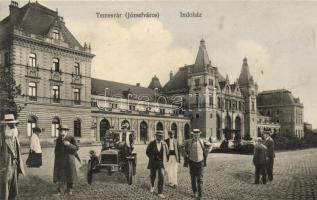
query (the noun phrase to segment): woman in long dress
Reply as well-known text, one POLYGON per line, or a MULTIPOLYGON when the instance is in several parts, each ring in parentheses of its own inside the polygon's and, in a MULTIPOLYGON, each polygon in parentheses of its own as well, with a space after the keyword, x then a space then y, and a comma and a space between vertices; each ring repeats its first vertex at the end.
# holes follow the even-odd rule
POLYGON ((36 168, 42 166, 42 153, 41 146, 39 138, 40 132, 41 134, 41 129, 37 127, 33 128, 33 133, 31 137, 30 148, 29 159, 28 157, 27 163, 26 163, 28 167, 34 167, 36 168))

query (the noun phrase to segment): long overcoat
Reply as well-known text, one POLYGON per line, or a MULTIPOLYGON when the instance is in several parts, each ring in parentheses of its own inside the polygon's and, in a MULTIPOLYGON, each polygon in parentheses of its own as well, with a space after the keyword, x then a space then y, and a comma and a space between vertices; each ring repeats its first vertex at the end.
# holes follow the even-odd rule
POLYGON ((65 135, 67 136, 63 139, 60 135, 56 140, 55 155, 54 167, 53 182, 55 183, 59 182, 68 183, 73 183, 77 181, 78 180, 76 167, 75 158, 79 158, 77 152, 79 148, 74 137, 70 135, 65 135), (63 141, 68 141, 71 143, 68 146, 64 145, 63 141))
POLYGON ((18 174, 25 174, 23 161, 21 156, 20 147, 19 141, 17 137, 12 137, 6 136, 4 132, 5 132, 4 127, 0 127, 0 200, 14 199, 18 194, 18 174))

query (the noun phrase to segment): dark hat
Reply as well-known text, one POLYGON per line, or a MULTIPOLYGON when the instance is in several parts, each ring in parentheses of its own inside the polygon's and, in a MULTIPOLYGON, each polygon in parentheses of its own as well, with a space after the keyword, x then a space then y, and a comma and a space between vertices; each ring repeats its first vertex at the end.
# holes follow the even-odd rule
POLYGON ((173 130, 169 130, 168 132, 169 136, 171 134, 175 134, 175 131, 173 130))
POLYGON ((62 130, 69 130, 68 126, 66 125, 59 125, 61 126, 57 129, 62 130))
POLYGON ((32 129, 34 133, 41 133, 41 129, 39 127, 35 127, 32 129))
POLYGON ((164 135, 163 131, 156 131, 155 135, 159 135, 163 136, 164 135))

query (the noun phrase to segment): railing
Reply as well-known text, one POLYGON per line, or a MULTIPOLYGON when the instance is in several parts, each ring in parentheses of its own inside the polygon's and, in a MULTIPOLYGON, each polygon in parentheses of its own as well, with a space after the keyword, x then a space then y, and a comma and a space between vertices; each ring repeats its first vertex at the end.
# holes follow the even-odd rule
POLYGON ((38 74, 39 69, 38 66, 33 66, 35 67, 31 66, 27 66, 26 69, 27 67, 27 73, 26 73, 28 77, 38 78, 39 77, 38 74))
POLYGON ((33 96, 29 96, 27 95, 22 97, 24 102, 27 102, 41 104, 57 104, 63 106, 72 106, 76 105, 77 106, 79 105, 87 107, 91 107, 91 102, 89 101, 78 101, 69 99, 51 98, 45 97, 33 96))
POLYGON ((72 84, 81 84, 81 80, 82 76, 80 74, 76 74, 72 73, 72 84))
POLYGON ((58 81, 62 81, 61 77, 62 73, 61 71, 57 71, 51 70, 51 80, 58 81))

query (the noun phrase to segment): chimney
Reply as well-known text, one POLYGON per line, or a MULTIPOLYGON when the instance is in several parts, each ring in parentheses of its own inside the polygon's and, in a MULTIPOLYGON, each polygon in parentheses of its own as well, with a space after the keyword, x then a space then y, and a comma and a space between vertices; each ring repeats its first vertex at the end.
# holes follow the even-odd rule
POLYGON ((173 71, 171 69, 170 74, 170 81, 172 79, 173 75, 173 71))
POLYGON ((136 86, 139 87, 140 87, 140 83, 136 83, 136 86))
POLYGON ((13 23, 15 21, 18 15, 19 9, 18 3, 15 1, 11 1, 11 4, 9 5, 10 17, 13 23))

